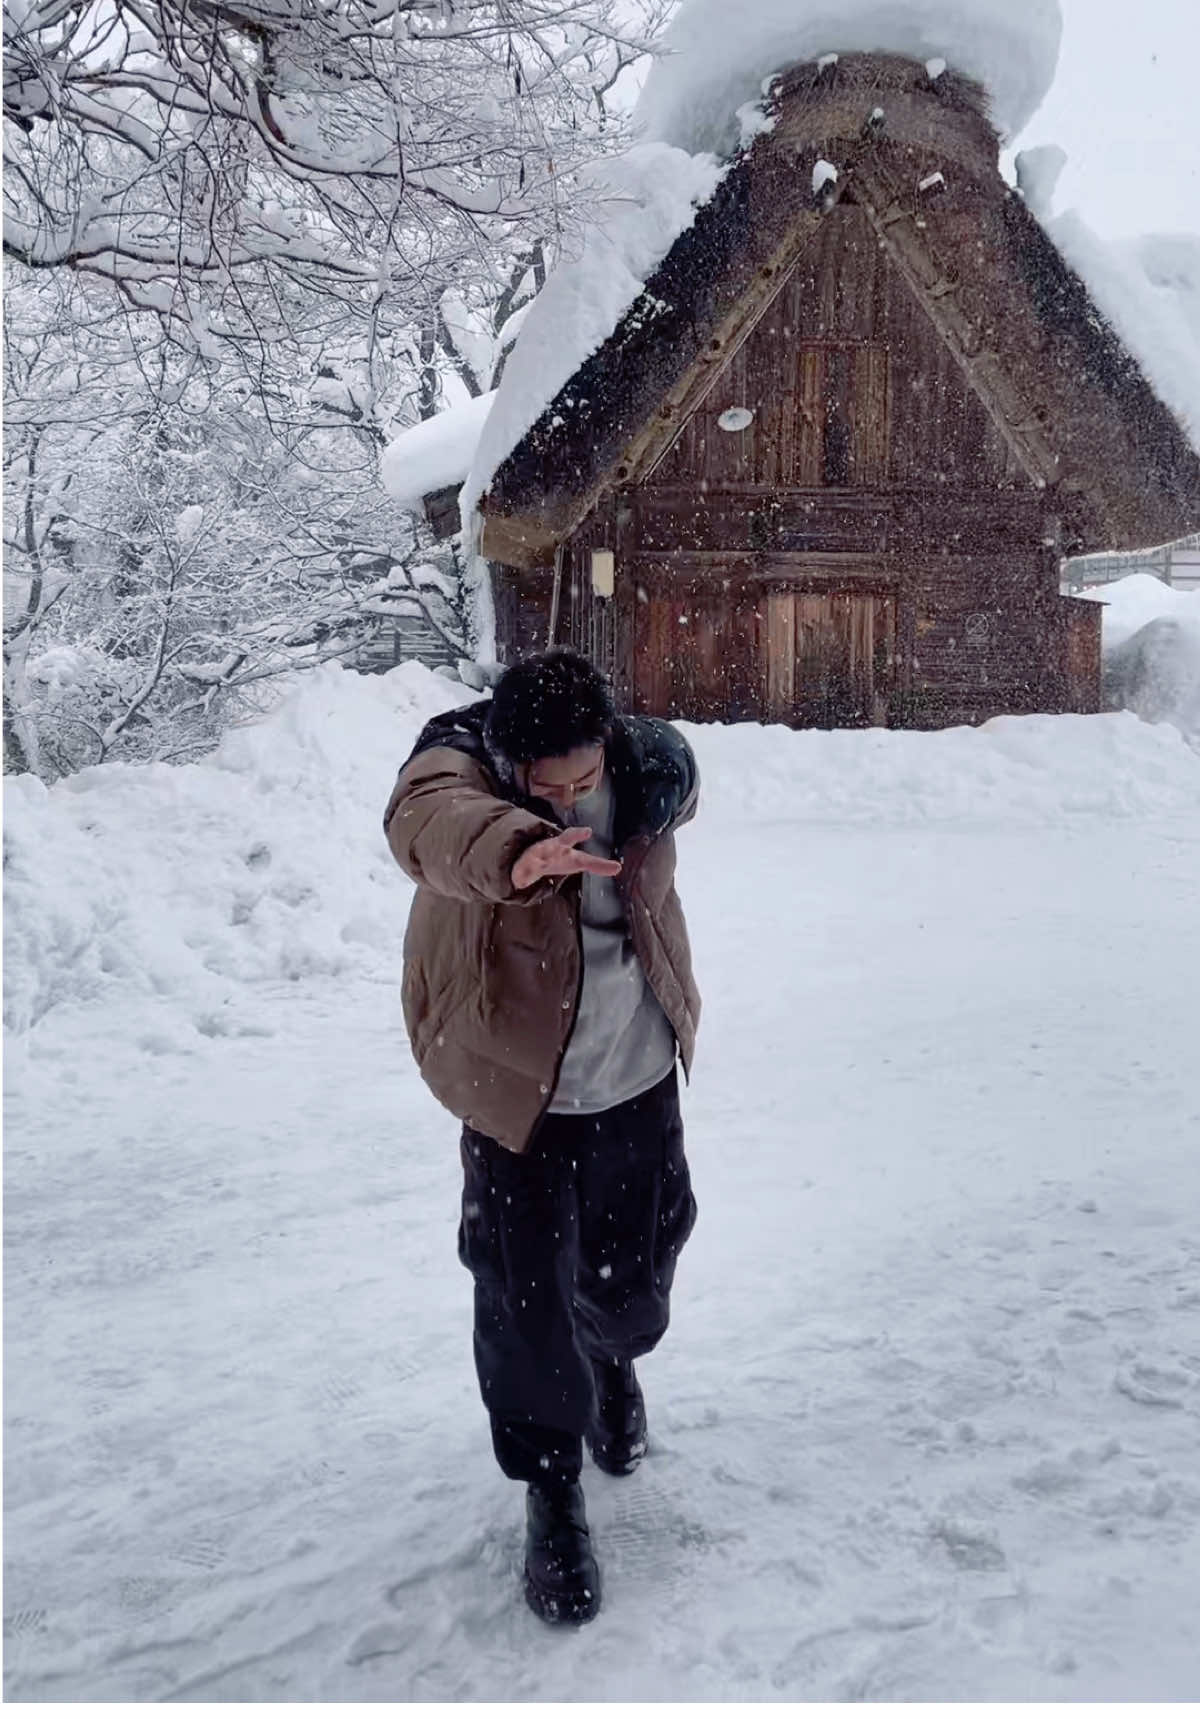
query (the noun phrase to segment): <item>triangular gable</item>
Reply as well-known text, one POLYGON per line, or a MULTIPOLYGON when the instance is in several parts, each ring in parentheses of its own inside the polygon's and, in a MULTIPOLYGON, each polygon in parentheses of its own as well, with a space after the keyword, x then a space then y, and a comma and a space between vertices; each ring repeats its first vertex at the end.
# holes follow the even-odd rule
POLYGON ((605 490, 644 482, 703 409, 807 256, 846 215, 841 199, 858 205, 882 253, 936 333, 937 343, 1005 446, 1010 475, 1054 491, 1068 551, 1182 537, 1200 523, 1200 464, 1180 429, 1044 233, 996 171, 980 181, 978 164, 947 162, 947 191, 919 180, 914 149, 868 135, 826 146, 838 156, 837 188, 819 207, 807 192, 817 149, 799 144, 794 112, 786 110, 776 132, 760 137, 676 244, 620 327, 586 363, 501 467, 484 502, 484 553, 521 567, 546 562, 605 490))
POLYGON ((883 245, 852 191, 834 216, 822 222, 740 344, 729 353, 667 447, 635 477, 658 484, 682 483, 701 471, 708 481, 753 490, 905 484, 919 487, 934 472, 945 486, 1040 488, 1048 479, 1048 464, 1038 443, 1030 446, 1021 426, 1026 414, 979 375, 939 328, 922 296, 883 245), (853 294, 838 293, 839 284, 852 280, 853 294))

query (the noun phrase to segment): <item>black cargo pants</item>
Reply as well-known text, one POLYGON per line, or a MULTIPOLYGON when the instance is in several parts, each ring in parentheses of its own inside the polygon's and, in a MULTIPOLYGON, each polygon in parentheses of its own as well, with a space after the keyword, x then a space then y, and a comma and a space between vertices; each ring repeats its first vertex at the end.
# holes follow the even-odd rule
POLYGON ((462 1137, 464 1186, 458 1255, 475 1277, 475 1361, 483 1400, 491 1418, 494 1451, 504 1473, 517 1480, 578 1477, 583 1437, 596 1408, 593 1360, 632 1360, 654 1348, 667 1329, 676 1258, 694 1226, 696 1211, 685 1154, 675 1071, 649 1092, 599 1115, 546 1115, 525 1154, 516 1154, 468 1127, 462 1137))

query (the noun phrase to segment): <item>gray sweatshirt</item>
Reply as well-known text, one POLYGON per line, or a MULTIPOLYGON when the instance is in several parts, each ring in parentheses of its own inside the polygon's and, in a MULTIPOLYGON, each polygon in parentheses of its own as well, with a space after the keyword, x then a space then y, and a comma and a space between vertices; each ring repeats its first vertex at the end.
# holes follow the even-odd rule
MULTIPOLYGON (((674 1065, 676 1048, 673 1030, 649 986, 629 934, 617 878, 582 875, 581 925, 583 948, 582 989, 574 1028, 563 1061, 551 1108, 554 1113, 595 1114, 645 1093, 665 1077, 674 1065)), ((607 770, 595 792, 561 815, 566 826, 591 826, 593 835, 584 845, 585 852, 612 858, 616 798, 607 770)))

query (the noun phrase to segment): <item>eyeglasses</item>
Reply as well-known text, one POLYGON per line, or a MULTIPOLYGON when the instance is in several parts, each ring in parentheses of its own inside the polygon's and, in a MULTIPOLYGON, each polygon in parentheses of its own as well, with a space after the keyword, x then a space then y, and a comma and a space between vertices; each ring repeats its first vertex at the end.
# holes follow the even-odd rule
POLYGON ((604 753, 601 747, 597 752, 594 762, 586 772, 572 780, 560 781, 546 780, 537 774, 534 767, 530 766, 528 774, 528 792, 535 797, 557 799, 587 797, 598 785, 603 770, 604 753))

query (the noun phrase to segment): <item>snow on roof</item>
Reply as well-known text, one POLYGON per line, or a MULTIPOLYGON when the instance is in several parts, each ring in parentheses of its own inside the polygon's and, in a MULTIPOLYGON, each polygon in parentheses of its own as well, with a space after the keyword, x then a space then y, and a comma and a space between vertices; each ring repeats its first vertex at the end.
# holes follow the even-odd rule
MULTIPOLYGON (((797 0, 741 0, 735 31, 728 28, 728 0, 684 0, 665 37, 667 53, 650 72, 634 117, 650 140, 596 170, 600 212, 579 257, 557 267, 527 312, 466 476, 460 503, 464 522, 477 531, 476 507, 497 470, 587 358, 612 334, 652 273, 716 189, 724 161, 755 135, 752 117, 771 78, 791 64, 854 51, 898 53, 939 69, 943 61, 987 88, 994 122, 1009 137, 1025 125, 1054 80, 1062 26, 1059 0, 813 0, 801 10, 797 0)), ((1117 243, 1101 240, 1073 213, 1051 220, 1048 208, 1064 156, 1045 148, 1022 157, 1026 200, 1070 265, 1077 271, 1164 403, 1175 412, 1200 448, 1200 239, 1180 235, 1117 243)))
POLYGON ((598 212, 578 258, 558 265, 530 307, 483 428, 460 500, 462 519, 468 523, 496 470, 587 358, 603 344, 642 291, 643 285, 716 188, 724 169, 711 154, 693 155, 666 144, 648 142, 597 168, 598 212))
POLYGON ((1076 212, 1070 211, 1052 220, 1038 216, 1055 246, 1079 276, 1160 399, 1175 413, 1194 446, 1200 451, 1200 235, 1147 235, 1133 240, 1105 240, 1093 232, 1076 212))
POLYGON ((980 82, 989 93, 991 118, 1005 137, 1015 137, 1039 107, 1054 80, 1062 29, 1059 0, 807 0, 741 0, 731 22, 729 0, 683 0, 664 37, 665 53, 650 70, 633 116, 646 135, 690 151, 707 150, 725 156, 737 142, 736 109, 759 94, 766 79, 794 64, 854 52, 896 53, 944 70, 947 66, 980 82))
POLYGON ((494 390, 444 410, 432 418, 409 427, 387 446, 381 460, 381 476, 385 490, 403 507, 418 511, 424 496, 453 484, 461 484, 469 469, 484 424, 497 394, 494 390))
POLYGON ((462 518, 477 528, 476 507, 498 468, 576 371, 615 329, 651 274, 715 189, 721 174, 720 163, 753 138, 765 80, 793 63, 855 51, 894 52, 931 63, 943 61, 986 84, 999 128, 1014 134, 1038 107, 1054 76, 1061 32, 1059 0, 816 0, 798 15, 797 0, 741 0, 735 30, 729 27, 728 0, 684 0, 665 38, 668 54, 651 69, 634 117, 647 141, 597 169, 602 211, 578 258, 558 266, 529 310, 482 433, 460 499, 462 518))

